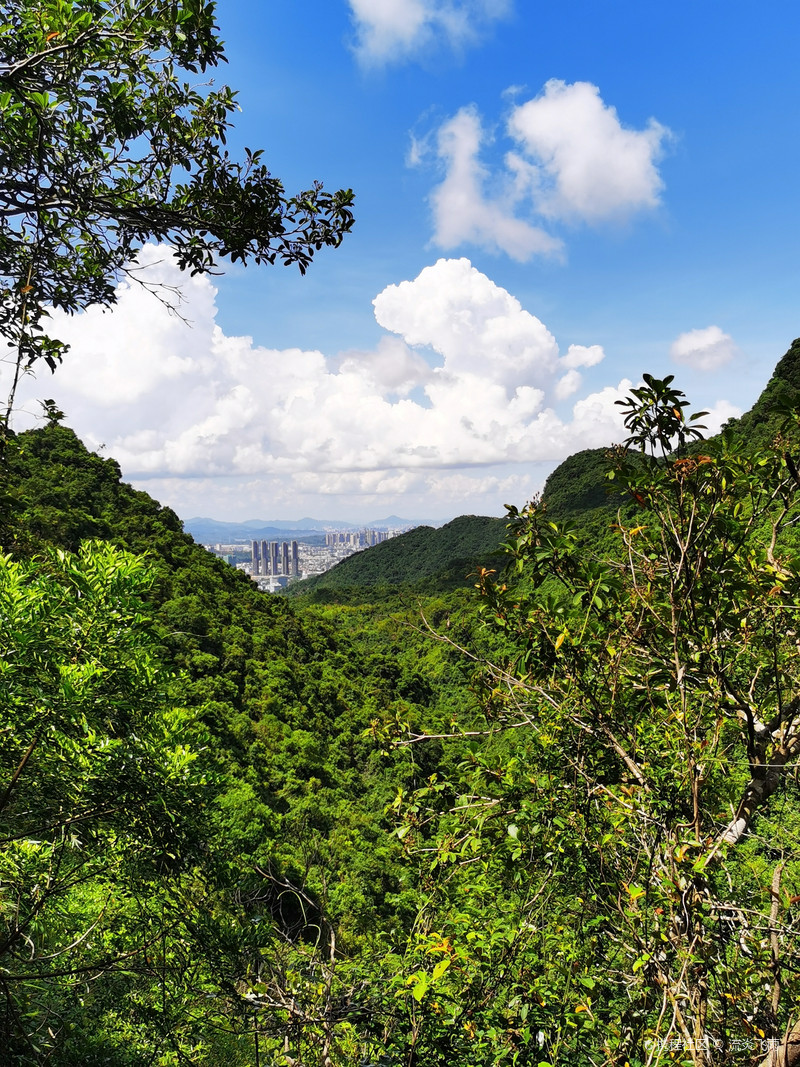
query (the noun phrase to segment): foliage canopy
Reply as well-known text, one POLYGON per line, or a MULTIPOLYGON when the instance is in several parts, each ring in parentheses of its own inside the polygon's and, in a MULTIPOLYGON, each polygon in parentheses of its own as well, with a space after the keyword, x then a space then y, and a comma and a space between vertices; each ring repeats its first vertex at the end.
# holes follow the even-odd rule
POLYGON ((800 822, 797 815, 796 761, 800 752, 800 575, 795 528, 800 518, 800 487, 790 450, 800 437, 796 412, 788 413, 768 448, 747 445, 730 428, 714 443, 686 454, 682 447, 696 434, 670 379, 649 378, 626 404, 632 439, 616 456, 612 482, 632 501, 634 518, 616 521, 616 550, 598 555, 585 547, 569 523, 555 523, 537 504, 510 513, 512 573, 501 580, 487 570, 481 578, 488 624, 505 637, 505 656, 484 665, 486 724, 459 781, 438 781, 408 802, 405 839, 423 856, 430 851, 430 825, 439 822, 422 938, 415 962, 420 983, 417 1036, 421 1058, 450 1045, 457 1060, 467 1027, 481 1063, 682 1064, 748 1063, 772 1041, 776 1064, 800 1061, 796 900, 800 883, 800 822), (446 940, 450 966, 433 980, 429 946, 446 940), (467 904, 477 892, 501 904, 490 912, 467 904))
MULTIPOLYGON (((541 503, 508 511, 507 571, 483 567, 476 607, 459 592, 430 592, 418 612, 381 591, 379 603, 312 604, 259 595, 245 579, 190 542, 173 513, 121 484, 115 463, 90 455, 58 424, 11 438, 7 455, 13 502, 0 535, 20 559, 44 554, 44 561, 9 564, 20 585, 72 606, 64 569, 97 572, 100 562, 52 554, 45 545, 100 536, 148 555, 159 647, 146 645, 144 664, 166 656, 172 669, 148 715, 189 725, 189 748, 214 751, 214 773, 197 786, 210 799, 199 836, 180 787, 165 800, 180 829, 176 866, 160 867, 161 810, 146 803, 128 817, 146 844, 138 864, 102 819, 95 825, 94 888, 64 892, 59 912, 42 907, 41 952, 61 951, 67 968, 98 960, 91 939, 68 951, 67 929, 81 930, 103 900, 103 849, 119 882, 135 889, 148 908, 119 907, 105 941, 119 955, 152 942, 91 987, 94 1036, 76 999, 74 977, 22 971, 22 957, 0 960, 32 1037, 58 1016, 71 1026, 47 1039, 57 1053, 95 1048, 79 1062, 248 1065, 260 1061, 307 1067, 532 1067, 750 1064, 793 1067, 800 1061, 798 919, 800 868, 797 767, 800 750, 800 613, 798 416, 789 391, 793 366, 784 365, 758 433, 742 437, 733 423, 716 440, 698 440, 683 397, 669 379, 648 378, 626 407, 633 439, 607 458, 585 453, 570 466, 601 537, 587 536, 578 513, 541 503), (606 466, 615 506, 601 506, 589 483, 606 466)), ((8 690, 28 735, 38 712, 57 707, 59 670, 31 668, 33 651, 70 677, 68 617, 98 620, 84 641, 99 658, 136 645, 153 629, 80 597, 64 616, 44 614, 24 670, 8 690)), ((19 901, 34 901, 41 872, 7 840, 0 850, 19 901)), ((74 806, 55 776, 0 817, 20 819, 50 797, 74 806)), ((126 651, 118 683, 113 672, 92 681, 123 712, 134 674, 126 651)), ((26 752, 25 738, 0 733, 3 781, 9 783, 26 752)), ((105 703, 72 705, 76 724, 94 723, 105 703)), ((550 500, 568 505, 567 480, 554 478, 550 500)), ((69 749, 100 769, 91 743, 69 749)), ((26 839, 61 847, 20 824, 26 839)))
MULTIPOLYGON (((171 886, 180 871, 192 870, 204 852, 203 799, 209 795, 208 768, 199 757, 207 741, 194 716, 167 702, 167 680, 157 638, 143 609, 153 579, 140 560, 111 546, 86 542, 78 555, 54 549, 35 564, 0 555, 0 760, 3 774, 0 798, 0 965, 0 1042, 5 1063, 45 1062, 58 1051, 79 1059, 88 1053, 75 1024, 75 1005, 80 998, 97 1009, 121 973, 152 974, 152 946, 163 938, 171 886)), ((95 1042, 97 1055, 117 1044, 113 1034, 95 1042)))

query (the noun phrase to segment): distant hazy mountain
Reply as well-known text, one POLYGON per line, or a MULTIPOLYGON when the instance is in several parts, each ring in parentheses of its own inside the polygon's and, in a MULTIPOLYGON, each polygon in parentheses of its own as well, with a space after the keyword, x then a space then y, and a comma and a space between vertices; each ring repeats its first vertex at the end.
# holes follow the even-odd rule
POLYGON ((354 530, 366 528, 385 529, 403 529, 422 524, 424 520, 411 520, 392 516, 388 518, 359 524, 340 520, 320 520, 309 518, 294 520, 263 520, 255 519, 236 522, 227 522, 204 517, 195 517, 184 521, 184 528, 198 543, 229 543, 242 539, 269 540, 282 540, 291 535, 291 539, 302 540, 312 538, 317 541, 328 530, 354 530))

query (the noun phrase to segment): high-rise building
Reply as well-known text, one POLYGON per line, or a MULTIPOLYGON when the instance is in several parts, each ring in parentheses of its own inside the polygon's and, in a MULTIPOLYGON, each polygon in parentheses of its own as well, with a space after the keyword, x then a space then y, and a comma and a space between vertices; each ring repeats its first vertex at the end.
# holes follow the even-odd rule
POLYGON ((252 577, 284 577, 297 576, 301 574, 299 546, 297 541, 287 542, 269 542, 252 540, 251 545, 252 560, 251 571, 252 577))

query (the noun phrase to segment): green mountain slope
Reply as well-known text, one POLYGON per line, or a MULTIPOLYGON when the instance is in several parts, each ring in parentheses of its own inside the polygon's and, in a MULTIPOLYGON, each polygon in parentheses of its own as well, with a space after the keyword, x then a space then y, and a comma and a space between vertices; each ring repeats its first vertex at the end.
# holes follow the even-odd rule
MULTIPOLYGON (((615 522, 619 507, 630 512, 631 504, 614 492, 614 484, 605 477, 613 465, 607 449, 592 449, 576 453, 564 460, 548 477, 542 495, 542 501, 553 519, 560 522, 567 520, 576 525, 584 538, 592 540, 606 536, 609 524, 615 522)), ((754 444, 766 444, 774 434, 780 409, 800 406, 800 339, 796 339, 778 363, 766 386, 750 410, 730 423, 733 429, 754 444)), ((715 447, 716 435, 693 446, 691 451, 707 451, 715 447)))
MULTIPOLYGON (((399 907, 401 887, 396 862, 401 847, 381 830, 384 806, 391 800, 399 780, 365 732, 372 722, 428 714, 456 683, 443 676, 441 695, 435 685, 418 683, 418 656, 402 657, 411 639, 397 640, 392 633, 405 625, 399 619, 387 629, 364 621, 343 628, 308 609, 299 613, 285 598, 260 594, 248 577, 219 560, 185 534, 175 513, 121 481, 118 464, 89 452, 70 429, 55 425, 18 435, 7 448, 6 506, 2 510, 0 546, 18 557, 32 556, 48 545, 74 550, 86 538, 103 539, 147 558, 157 575, 153 606, 171 666, 181 674, 174 682, 174 698, 185 706, 201 709, 204 722, 212 730, 221 771, 229 783, 221 803, 227 848, 245 872, 265 863, 314 898, 325 896, 328 916, 342 925, 342 937, 361 938, 386 907, 399 907), (356 842, 352 850, 336 850, 340 834, 356 842), (396 659, 387 667, 387 647, 396 659)), ((434 769, 426 759, 409 773, 434 769)), ((398 761, 397 772, 403 778, 405 761, 398 761)))
POLYGON ((395 588, 402 587, 424 592, 443 591, 471 585, 470 573, 479 565, 489 563, 505 537, 505 519, 482 516, 462 516, 437 529, 421 526, 349 557, 324 574, 293 585, 290 589, 292 595, 309 595, 312 599, 324 601, 331 594, 337 595, 346 591, 366 590, 371 591, 385 587, 395 588))
POLYGON ((776 366, 770 379, 752 408, 734 423, 737 431, 754 438, 759 443, 766 441, 773 431, 780 409, 787 406, 796 407, 800 401, 800 339, 795 339, 788 350, 776 366))
MULTIPOLYGON (((429 640, 420 623, 419 609, 388 600, 380 607, 296 607, 285 598, 259 593, 251 581, 192 541, 174 513, 121 481, 118 464, 89 452, 70 429, 55 425, 14 436, 8 445, 0 514, 0 547, 18 558, 34 557, 49 546, 73 550, 86 538, 108 541, 145 557, 157 576, 151 603, 172 677, 169 699, 196 713, 211 739, 209 753, 218 782, 207 849, 219 897, 196 922, 203 927, 201 942, 192 946, 199 983, 242 973, 259 944, 316 944, 321 929, 336 931, 338 952, 356 956, 390 927, 401 940, 416 913, 415 872, 402 863, 403 843, 390 833, 393 816, 385 813, 401 789, 411 791, 444 766, 441 745, 426 746, 425 751, 383 750, 396 729, 446 728, 455 709, 467 710, 473 700, 458 650, 429 640), (207 952, 213 956, 206 972, 199 961, 207 952)), ((427 616, 435 623, 446 618, 454 637, 467 640, 459 622, 465 597, 454 594, 427 602, 427 616)), ((106 999, 112 1013, 150 1011, 146 989, 133 995, 122 976, 106 999)), ((98 1002, 92 1022, 100 1034, 118 1032, 121 1020, 105 1022, 98 1002)), ((147 1061, 145 1051, 132 1049, 130 1063, 147 1061)), ((201 1062, 250 1063, 246 1057, 201 1062)), ((88 1062, 82 1044, 74 1062, 88 1062)), ((106 996, 104 983, 97 984, 95 997, 106 996)), ((83 1041, 81 1023, 71 1041, 83 1041)), ((150 1039, 142 1023, 142 1050, 150 1039)), ((120 1064, 109 1052, 103 1063, 120 1064)), ((463 538, 467 555, 475 541, 463 538)))

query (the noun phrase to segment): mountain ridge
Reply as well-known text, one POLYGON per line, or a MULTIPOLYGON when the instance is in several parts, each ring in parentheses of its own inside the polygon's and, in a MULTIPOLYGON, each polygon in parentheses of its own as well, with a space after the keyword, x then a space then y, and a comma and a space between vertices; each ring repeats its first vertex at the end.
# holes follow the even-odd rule
POLYGON ((320 536, 332 531, 345 530, 409 528, 420 525, 442 525, 433 520, 409 519, 392 516, 363 523, 309 518, 294 520, 264 520, 254 519, 238 521, 219 520, 208 517, 194 516, 183 521, 185 530, 201 543, 220 543, 238 540, 259 539, 279 539, 287 534, 320 536))
MULTIPOLYGON (((297 584, 291 595, 307 593, 314 597, 335 597, 339 593, 404 585, 412 587, 421 582, 451 588, 469 584, 468 573, 480 565, 490 565, 504 538, 505 519, 461 515, 437 530, 421 526, 390 541, 355 554, 321 575, 297 584), (496 524, 467 533, 470 520, 496 524), (415 564, 414 551, 423 560, 438 560, 435 566, 415 564), (445 564, 443 556, 451 551, 451 558, 445 564)), ((559 522, 568 521, 578 526, 582 540, 598 544, 605 539, 620 507, 627 508, 630 503, 617 493, 606 476, 611 464, 609 448, 594 448, 574 453, 561 462, 546 479, 540 500, 552 519, 559 522)), ((781 409, 788 405, 800 406, 800 339, 795 339, 782 357, 750 410, 737 419, 730 420, 731 428, 764 441, 768 439, 781 409)), ((697 443, 698 448, 713 448, 719 434, 697 443)))
POLYGON ((292 585, 286 590, 290 596, 307 594, 315 598, 335 597, 337 593, 351 595, 354 590, 371 590, 403 587, 420 590, 434 586, 437 591, 471 585, 470 573, 497 552, 505 533, 505 517, 465 515, 456 518, 438 528, 422 525, 348 557, 325 573, 292 585))

